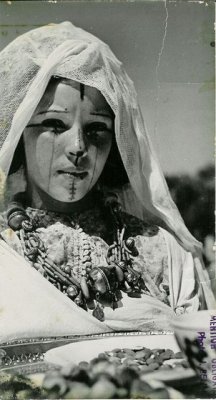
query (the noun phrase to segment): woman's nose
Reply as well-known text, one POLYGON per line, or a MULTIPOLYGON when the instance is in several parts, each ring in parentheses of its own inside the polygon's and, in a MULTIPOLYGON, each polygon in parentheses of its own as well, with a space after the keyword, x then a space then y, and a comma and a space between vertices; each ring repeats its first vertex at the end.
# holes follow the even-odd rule
POLYGON ((71 129, 67 131, 67 139, 66 150, 66 154, 69 159, 76 164, 77 164, 78 160, 85 155, 86 155, 86 146, 84 138, 84 135, 81 126, 76 124, 76 125, 71 128, 71 129))

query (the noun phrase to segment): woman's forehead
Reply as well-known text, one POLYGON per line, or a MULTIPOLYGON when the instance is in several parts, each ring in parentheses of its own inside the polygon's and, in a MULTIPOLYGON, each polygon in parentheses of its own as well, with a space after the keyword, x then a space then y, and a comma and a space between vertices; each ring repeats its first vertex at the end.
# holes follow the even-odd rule
POLYGON ((52 79, 48 85, 46 90, 36 110, 36 112, 43 110, 48 109, 53 106, 58 107, 69 110, 78 103, 82 102, 90 104, 91 108, 96 111, 100 111, 106 113, 108 116, 113 117, 113 113, 110 107, 101 92, 95 88, 83 84, 69 79, 61 78, 63 79, 52 79))

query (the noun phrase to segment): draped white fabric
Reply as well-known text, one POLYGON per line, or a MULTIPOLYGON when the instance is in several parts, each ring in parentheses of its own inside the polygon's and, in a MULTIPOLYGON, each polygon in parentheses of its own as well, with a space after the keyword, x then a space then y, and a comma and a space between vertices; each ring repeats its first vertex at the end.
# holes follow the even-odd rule
POLYGON ((112 331, 112 329, 107 327, 104 323, 100 322, 78 306, 46 280, 17 253, 8 246, 4 241, 0 240, 0 272, 1 276, 0 287, 0 343, 22 338, 43 337, 71 335, 85 335, 112 331))
POLYGON ((140 217, 148 214, 162 225, 166 226, 177 238, 186 250, 196 253, 200 248, 200 244, 188 231, 170 195, 162 172, 147 134, 137 100, 137 96, 132 82, 117 59, 106 44, 90 34, 68 22, 58 24, 51 24, 31 31, 19 37, 10 44, 1 52, 0 63, 0 86, 1 90, 0 105, 0 145, 2 145, 0 152, 0 164, 2 180, 8 173, 14 152, 24 129, 31 117, 43 94, 51 76, 56 75, 71 79, 96 88, 102 93, 114 112, 115 116, 115 131, 118 148, 130 181, 130 188, 119 193, 125 210, 140 217))
POLYGON ((128 297, 126 293, 122 293, 122 305, 114 310, 110 307, 104 307, 105 321, 100 322, 89 313, 83 310, 57 289, 29 265, 27 261, 2 240, 0 241, 0 343, 16 339, 24 338, 75 335, 83 335, 116 331, 127 331, 136 330, 149 332, 161 330, 168 331, 173 329, 170 324, 175 313, 197 311, 199 307, 199 297, 195 289, 194 266, 192 255, 184 250, 169 233, 163 230, 166 241, 169 258, 170 292, 171 307, 151 296, 143 295, 139 298, 128 297))

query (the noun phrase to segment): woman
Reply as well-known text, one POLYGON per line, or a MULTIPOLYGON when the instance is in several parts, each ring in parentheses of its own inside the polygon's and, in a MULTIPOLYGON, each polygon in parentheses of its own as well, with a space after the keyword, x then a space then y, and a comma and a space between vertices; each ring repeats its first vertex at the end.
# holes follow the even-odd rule
POLYGON ((1 127, 2 147, 0 153, 0 163, 6 208, 2 221, 1 245, 3 294, 2 307, 3 339, 31 336, 103 332, 109 330, 134 330, 169 329, 167 321, 172 315, 212 306, 213 297, 205 281, 205 275, 198 257, 200 245, 188 232, 170 196, 163 176, 148 139, 139 109, 133 84, 107 45, 90 34, 67 22, 57 25, 49 25, 26 33, 10 44, 2 53, 0 70, 4 72, 1 113, 5 122, 1 127), (13 315, 19 313, 19 322, 14 329, 13 315), (14 301, 14 296, 19 299, 18 304, 14 301), (12 247, 17 253, 8 251, 12 247), (25 280, 22 293, 20 288, 25 280))

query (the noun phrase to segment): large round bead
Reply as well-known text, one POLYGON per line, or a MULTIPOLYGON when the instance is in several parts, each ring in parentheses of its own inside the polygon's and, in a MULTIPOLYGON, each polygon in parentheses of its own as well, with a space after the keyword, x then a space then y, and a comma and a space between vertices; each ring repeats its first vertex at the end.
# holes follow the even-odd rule
POLYGON ((68 265, 67 264, 64 268, 64 272, 68 274, 70 274, 71 270, 71 267, 68 265))
POLYGON ((66 291, 68 295, 70 298, 74 298, 78 295, 78 291, 76 287, 77 286, 71 285, 69 287, 68 285, 67 291, 66 291))
POLYGON ((81 291, 76 297, 74 300, 75 304, 77 304, 77 306, 82 306, 83 304, 82 296, 81 291))
POLYGON ((122 282, 124 279, 124 274, 121 268, 117 265, 115 265, 116 274, 119 282, 122 282))
POLYGON ((133 238, 130 238, 126 239, 125 243, 129 250, 133 249, 135 245, 135 240, 133 238))
POLYGON ((26 214, 21 211, 15 211, 15 212, 11 214, 8 218, 8 225, 9 225, 11 229, 15 231, 21 229, 23 221, 27 220, 26 219, 26 214))
POLYGON ((94 282, 92 282, 92 289, 95 291, 101 293, 99 294, 104 294, 109 290, 110 286, 109 287, 109 282, 106 276, 103 272, 99 267, 94 267, 91 271, 89 275, 90 279, 94 282))

